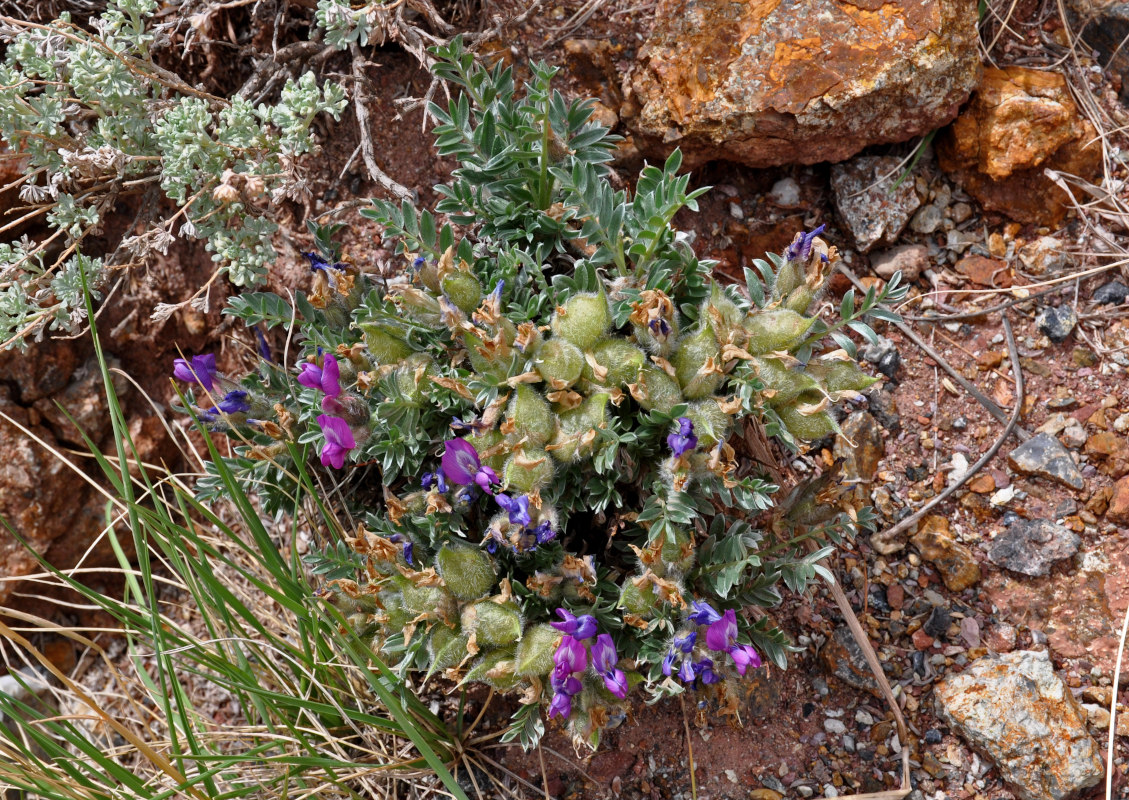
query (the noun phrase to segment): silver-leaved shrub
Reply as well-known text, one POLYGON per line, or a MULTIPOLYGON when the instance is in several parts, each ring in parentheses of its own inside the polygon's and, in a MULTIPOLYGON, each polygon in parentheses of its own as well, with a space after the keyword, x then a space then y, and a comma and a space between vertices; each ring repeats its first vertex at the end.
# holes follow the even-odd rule
MULTIPOLYGON (((154 251, 164 253, 177 235, 205 240, 219 269, 237 286, 250 286, 262 281, 273 258, 270 204, 305 191, 295 168, 296 157, 313 149, 310 124, 319 113, 340 114, 346 103, 344 89, 328 81, 319 87, 311 72, 287 82, 277 103, 254 106, 244 98, 224 99, 200 91, 154 62, 156 0, 117 0, 85 30, 65 15, 45 27, 12 21, 0 27, 7 49, 0 71, 0 134, 9 157, 27 164, 18 195, 30 208, 21 218, 2 220, 4 230, 42 216, 51 232, 46 237, 0 246, 0 348, 25 347, 30 339, 51 329, 74 331, 86 317, 80 287, 82 272, 95 292, 106 282, 109 268, 141 263, 154 251), (106 220, 123 198, 133 195, 154 209, 140 234, 130 231, 110 254, 91 259, 80 254, 85 238, 102 233, 106 220), (158 188, 173 207, 148 193, 158 188)), ((175 306, 161 306, 157 313, 169 315, 175 306)))
POLYGON ((613 188, 608 167, 617 138, 591 120, 588 102, 568 102, 549 86, 554 70, 538 64, 520 93, 508 69, 479 67, 458 41, 434 51, 437 74, 457 88, 446 108, 433 105, 438 152, 459 162, 435 212, 377 200, 367 212, 403 258, 403 274, 387 284, 338 252, 329 228, 312 227, 319 251, 308 253, 313 289, 295 294, 295 306, 271 293, 244 294, 226 310, 249 325, 288 328, 301 352, 297 364, 277 364, 265 353, 258 372, 236 382, 219 375, 209 354, 178 361, 175 375, 191 385, 195 415, 237 440, 236 457, 217 462, 199 487, 204 499, 222 495, 223 475, 236 474, 271 513, 290 507, 299 473, 314 470, 347 525, 338 542, 308 559, 352 627, 402 670, 484 683, 520 696, 521 708, 507 737, 531 745, 544 732, 543 714, 562 721, 577 741, 596 747, 602 730, 622 719, 632 691, 652 701, 690 690, 719 698, 766 661, 786 667, 787 640, 770 618, 784 588, 801 592, 840 537, 873 522, 869 511, 840 510, 836 485, 826 477, 797 487, 782 501, 742 444, 756 424, 791 448, 836 433, 831 404, 856 398, 876 380, 859 369, 849 331, 873 340, 866 318, 892 319, 878 304, 904 295, 898 278, 858 299, 849 291, 831 324, 811 313, 839 256, 814 230, 746 272, 745 286, 722 286, 671 223, 678 211, 697 207, 678 154, 641 172, 633 192, 613 188))

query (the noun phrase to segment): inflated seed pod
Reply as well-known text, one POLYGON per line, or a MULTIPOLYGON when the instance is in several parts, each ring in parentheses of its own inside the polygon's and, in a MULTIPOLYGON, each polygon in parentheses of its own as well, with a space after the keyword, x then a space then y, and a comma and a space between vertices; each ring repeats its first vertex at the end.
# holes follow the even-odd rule
POLYGON ((580 438, 590 430, 601 427, 605 423, 607 415, 607 405, 611 396, 607 393, 596 393, 585 399, 577 408, 559 414, 560 426, 553 442, 554 448, 550 451, 554 459, 562 463, 566 463, 582 458, 590 457, 594 448, 594 442, 581 445, 580 438))
POLYGON ((527 384, 519 384, 516 389, 507 409, 507 415, 514 425, 516 439, 525 438, 534 445, 544 445, 556 433, 556 424, 552 410, 549 404, 537 391, 527 384))
POLYGON ((520 679, 514 674, 515 665, 513 648, 504 648, 486 653, 474 663, 465 676, 463 682, 481 681, 501 691, 507 691, 515 687, 520 679))
POLYGON ((517 451, 508 458, 503 469, 503 481, 507 489, 525 493, 547 486, 552 477, 554 469, 551 457, 545 450, 525 447, 523 451, 517 451))
POLYGON ((406 399, 417 405, 421 403, 425 397, 424 388, 430 383, 428 376, 435 373, 435 363, 426 353, 415 353, 404 359, 395 373, 397 387, 406 399))
POLYGON ((698 439, 698 449, 703 450, 708 450, 727 438, 732 422, 732 417, 721 410, 715 398, 710 397, 690 403, 686 415, 691 421, 693 425, 693 430, 698 439))
POLYGON ((562 337, 554 337, 543 343, 537 352, 534 362, 535 369, 550 386, 555 389, 570 387, 579 379, 586 364, 583 352, 575 345, 562 337))
POLYGON ((661 600, 657 594, 651 582, 644 583, 642 588, 637 586, 629 577, 622 586, 618 606, 627 612, 641 617, 645 619, 651 619, 662 604, 661 600))
POLYGON ((804 391, 815 387, 817 381, 801 369, 788 368, 780 359, 756 357, 752 363, 759 379, 764 384, 765 389, 775 393, 765 398, 768 405, 775 407, 791 403, 804 391))
POLYGON ((556 630, 546 623, 542 623, 527 628, 522 635, 515 652, 515 671, 518 676, 526 677, 546 675, 554 669, 553 656, 562 636, 561 632, 556 630))
POLYGON ((391 333, 387 330, 373 323, 363 323, 359 325, 364 335, 367 350, 370 357, 377 365, 396 365, 414 352, 403 339, 391 333))
POLYGON ((814 322, 815 318, 804 317, 794 311, 787 309, 776 309, 755 313, 747 318, 744 325, 749 336, 746 349, 753 355, 762 355, 773 352, 787 351, 801 343, 806 333, 814 322))
POLYGON ((478 307, 482 299, 482 286, 475 277, 467 272, 457 270, 449 273, 441 280, 441 289, 450 299, 455 306, 465 313, 470 314, 478 307))
POLYGON ((413 618, 420 615, 430 615, 433 619, 437 613, 440 618, 449 618, 454 616, 457 612, 455 600, 451 593, 442 587, 438 586, 421 586, 409 585, 403 589, 404 606, 413 618))
POLYGON ((450 592, 462 600, 473 600, 482 597, 493 587, 496 579, 494 565, 490 556, 477 548, 469 545, 455 544, 443 544, 436 556, 436 568, 450 592))
POLYGON ((416 615, 410 612, 405 603, 401 592, 380 592, 380 600, 386 610, 387 618, 386 628, 391 631, 399 631, 409 624, 416 615))
POLYGON ((711 359, 716 364, 721 356, 712 324, 705 323, 695 332, 681 340, 671 360, 676 372, 676 377, 686 399, 697 399, 713 393, 720 385, 725 376, 719 373, 699 374, 711 359))
POLYGON ((670 541, 669 537, 664 537, 660 554, 664 563, 684 573, 693 567, 696 555, 691 536, 687 531, 675 528, 674 533, 674 541, 670 541))
POLYGON ((421 267, 418 274, 423 285, 438 295, 441 291, 439 273, 437 265, 429 260, 424 263, 421 267))
POLYGON ((602 293, 585 293, 572 296, 554 315, 551 322, 553 333, 571 342, 583 351, 590 350, 610 330, 612 319, 607 297, 602 293))
POLYGON ((506 459, 506 455, 502 450, 489 457, 482 455, 503 442, 504 437, 496 428, 491 430, 473 433, 465 439, 474 446, 483 464, 490 467, 496 471, 502 470, 506 459))
POLYGON ((431 671, 444 670, 459 663, 467 654, 468 634, 442 624, 434 625, 429 638, 428 646, 431 657, 431 671))
POLYGON ((593 359, 600 369, 598 374, 596 369, 585 359, 583 367, 583 375, 586 380, 598 385, 619 388, 635 380, 640 369, 646 361, 645 355, 641 349, 622 338, 612 337, 597 343, 590 351, 593 359))
POLYGON ((812 303, 817 298, 817 293, 810 287, 805 284, 802 284, 792 291, 784 302, 783 307, 803 315, 808 310, 812 303))
POLYGON ((491 599, 486 599, 465 607, 462 614, 463 629, 475 632, 476 641, 480 646, 491 648, 509 645, 517 641, 521 635, 521 615, 516 603, 512 601, 500 604, 491 599))
POLYGON ((830 364, 809 365, 809 369, 821 382, 824 388, 828 393, 844 391, 863 391, 878 382, 879 378, 866 374, 855 361, 837 361, 830 364))
POLYGON ((641 369, 635 382, 636 387, 632 395, 643 409, 650 411, 655 409, 667 414, 675 406, 685 401, 679 383, 664 371, 656 366, 648 364, 641 369))
POLYGON ((825 411, 812 415, 801 414, 794 406, 779 408, 777 412, 785 426, 791 435, 801 441, 815 441, 836 432, 839 428, 831 416, 825 411))
POLYGON ((803 266, 796 260, 787 260, 780 268, 776 275, 773 293, 775 299, 787 298, 792 292, 804 283, 803 266))

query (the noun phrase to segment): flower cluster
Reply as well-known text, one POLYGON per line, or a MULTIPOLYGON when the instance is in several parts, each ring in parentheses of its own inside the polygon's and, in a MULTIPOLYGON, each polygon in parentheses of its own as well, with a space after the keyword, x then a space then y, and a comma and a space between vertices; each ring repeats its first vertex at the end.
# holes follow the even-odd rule
MULTIPOLYGON (((391 283, 363 272, 317 230, 318 253, 309 255, 311 286, 291 304, 271 294, 234 299, 228 312, 253 326, 288 326, 301 353, 299 367, 264 362, 240 386, 260 424, 245 431, 229 470, 268 495, 268 509, 292 502, 272 481, 307 444, 318 446, 321 464, 338 488, 322 502, 343 505, 363 529, 345 543, 309 557, 316 574, 352 575, 327 591, 357 631, 408 669, 422 665, 455 681, 483 681, 500 691, 522 691, 525 720, 545 710, 579 742, 596 747, 601 730, 623 714, 631 686, 655 699, 685 690, 716 691, 767 661, 786 666, 786 636, 771 623, 780 585, 801 591, 828 550, 808 551, 806 541, 829 545, 870 520, 866 511, 839 507, 839 490, 830 478, 797 487, 774 508, 774 487, 747 452, 743 430, 755 423, 793 449, 836 432, 832 403, 855 398, 875 381, 854 362, 852 339, 897 291, 873 292, 829 322, 807 314, 838 256, 816 233, 800 233, 787 252, 757 263, 742 291, 713 282, 710 264, 684 245, 668 223, 682 208, 696 205, 677 156, 640 174, 635 196, 612 189, 606 168, 614 142, 580 104, 567 105, 550 90, 551 69, 538 64, 520 99, 508 71, 481 71, 456 41, 435 51, 438 74, 488 100, 488 107, 435 108, 441 153, 461 160, 437 210, 460 229, 410 205, 376 202, 369 212, 402 257, 403 274, 391 283), (469 128, 489 123, 493 156, 468 143, 469 128), (552 128, 549 144, 530 144, 527 130, 552 128), (342 547, 354 549, 356 561, 341 562, 342 547)), ((177 365, 185 379, 210 375, 207 363, 177 365)))

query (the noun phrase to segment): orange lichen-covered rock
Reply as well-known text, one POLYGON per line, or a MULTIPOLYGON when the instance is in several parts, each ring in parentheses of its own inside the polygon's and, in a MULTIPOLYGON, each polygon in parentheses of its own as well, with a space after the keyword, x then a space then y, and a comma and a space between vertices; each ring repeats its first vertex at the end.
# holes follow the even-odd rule
POLYGON ((655 25, 634 69, 625 82, 626 100, 622 114, 644 150, 663 152, 680 145, 690 166, 716 157, 758 166, 843 160, 871 144, 904 141, 951 121, 978 79, 980 68, 976 47, 976 6, 962 0, 753 0, 737 3, 726 0, 658 0, 655 25))
POLYGON ((1093 126, 1080 115, 1061 74, 1016 67, 986 69, 982 83, 967 108, 939 138, 937 151, 940 167, 951 174, 988 210, 998 211, 1021 222, 1052 224, 1063 219, 1070 199, 1044 172, 1046 168, 1091 179, 1100 167, 1100 146, 1093 143, 1096 135, 1093 126))
POLYGON ((1100 750, 1087 731, 1084 713, 1054 669, 1046 652, 1018 651, 1004 655, 991 655, 973 661, 964 672, 946 678, 937 684, 934 691, 939 717, 973 747, 990 759, 1021 800, 1065 800, 1098 783, 1104 774, 1100 750))

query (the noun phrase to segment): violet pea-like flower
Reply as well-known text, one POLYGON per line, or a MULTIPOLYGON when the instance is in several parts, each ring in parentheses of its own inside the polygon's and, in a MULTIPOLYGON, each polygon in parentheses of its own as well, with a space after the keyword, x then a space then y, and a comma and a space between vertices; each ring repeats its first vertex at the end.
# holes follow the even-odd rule
POLYGON ((788 247, 785 252, 785 256, 788 261, 795 261, 797 260, 806 261, 810 255, 813 243, 815 238, 824 231, 826 225, 821 225, 809 233, 801 232, 788 247))
POLYGON ((215 405, 218 409, 226 414, 247 413, 251 407, 248 401, 249 393, 242 390, 234 390, 227 393, 223 399, 215 405))
POLYGON ((587 652, 583 643, 572 636, 565 634, 553 657, 555 665, 565 673, 575 673, 584 671, 587 666, 587 652))
POLYGON ((710 625, 706 633, 706 645, 710 650, 715 651, 729 652, 733 646, 738 632, 735 611, 731 609, 725 611, 723 616, 718 620, 710 625))
POLYGON ((550 625, 557 630, 579 640, 585 640, 597 634, 597 624, 595 618, 590 615, 582 615, 578 617, 574 615, 566 609, 558 608, 555 613, 562 618, 560 622, 551 622, 550 625))
POLYGON ((612 639, 609 634, 600 634, 591 647, 591 652, 593 667, 604 678, 605 686, 609 692, 622 699, 626 696, 627 686, 625 673, 616 668, 619 659, 612 639))
POLYGON ((692 622, 699 625, 708 625, 714 623, 722 618, 720 614, 707 602, 703 601, 691 601, 692 612, 687 618, 692 622))
POLYGON ((548 520, 543 520, 535 529, 535 538, 537 544, 544 544, 552 540, 556 537, 556 533, 548 520))
POLYGON ((444 453, 441 460, 442 470, 447 479, 456 484, 462 486, 475 483, 486 492, 491 492, 491 486, 498 481, 493 469, 482 465, 477 451, 472 444, 464 439, 456 439, 445 440, 444 453))
POLYGON ((215 378, 217 374, 214 354, 196 355, 187 360, 180 358, 174 360, 173 376, 179 380, 191 384, 199 384, 208 392, 213 391, 215 378))
POLYGON ((570 674, 565 677, 561 678, 554 676, 550 679, 551 688, 556 692, 565 694, 571 696, 578 694, 582 690, 583 686, 581 682, 575 675, 570 674))
POLYGON ((498 505, 507 511, 510 523, 524 527, 531 523, 531 517, 529 513, 529 498, 526 494, 516 498, 512 498, 505 494, 499 494, 494 497, 498 505))
POLYGON ((699 661, 693 663, 693 668, 698 677, 702 680, 703 684, 708 685, 719 682, 720 678, 713 669, 713 661, 708 658, 704 658, 699 661))
POLYGON ((696 642, 697 635, 697 631, 691 631, 683 636, 674 638, 672 645, 672 651, 676 648, 682 652, 687 654, 691 653, 696 642))
POLYGON ((693 683, 696 677, 691 660, 689 659, 684 659, 678 674, 679 679, 688 684, 693 683))
POLYGON ((297 379, 300 384, 309 388, 323 391, 330 398, 335 398, 342 393, 339 378, 340 371, 338 362, 333 355, 327 354, 323 360, 323 366, 319 367, 315 364, 307 362, 302 365, 302 371, 297 379))
POLYGON ((729 653, 735 663, 736 668, 739 674, 743 676, 749 667, 756 669, 761 667, 762 663, 759 655, 751 645, 740 645, 730 648, 729 653))
POLYGON ((320 454, 322 466, 331 466, 336 469, 343 469, 345 458, 348 452, 356 447, 356 442, 353 434, 346 420, 336 417, 323 414, 317 417, 317 421, 326 439, 320 454))
POLYGON ((694 432, 692 421, 686 417, 681 417, 677 420, 679 427, 678 431, 667 436, 667 443, 675 457, 680 457, 697 447, 698 439, 694 432))
POLYGON ((562 693, 558 693, 553 696, 550 706, 549 715, 550 719, 555 716, 559 716, 566 719, 570 716, 572 708, 572 697, 562 693))

